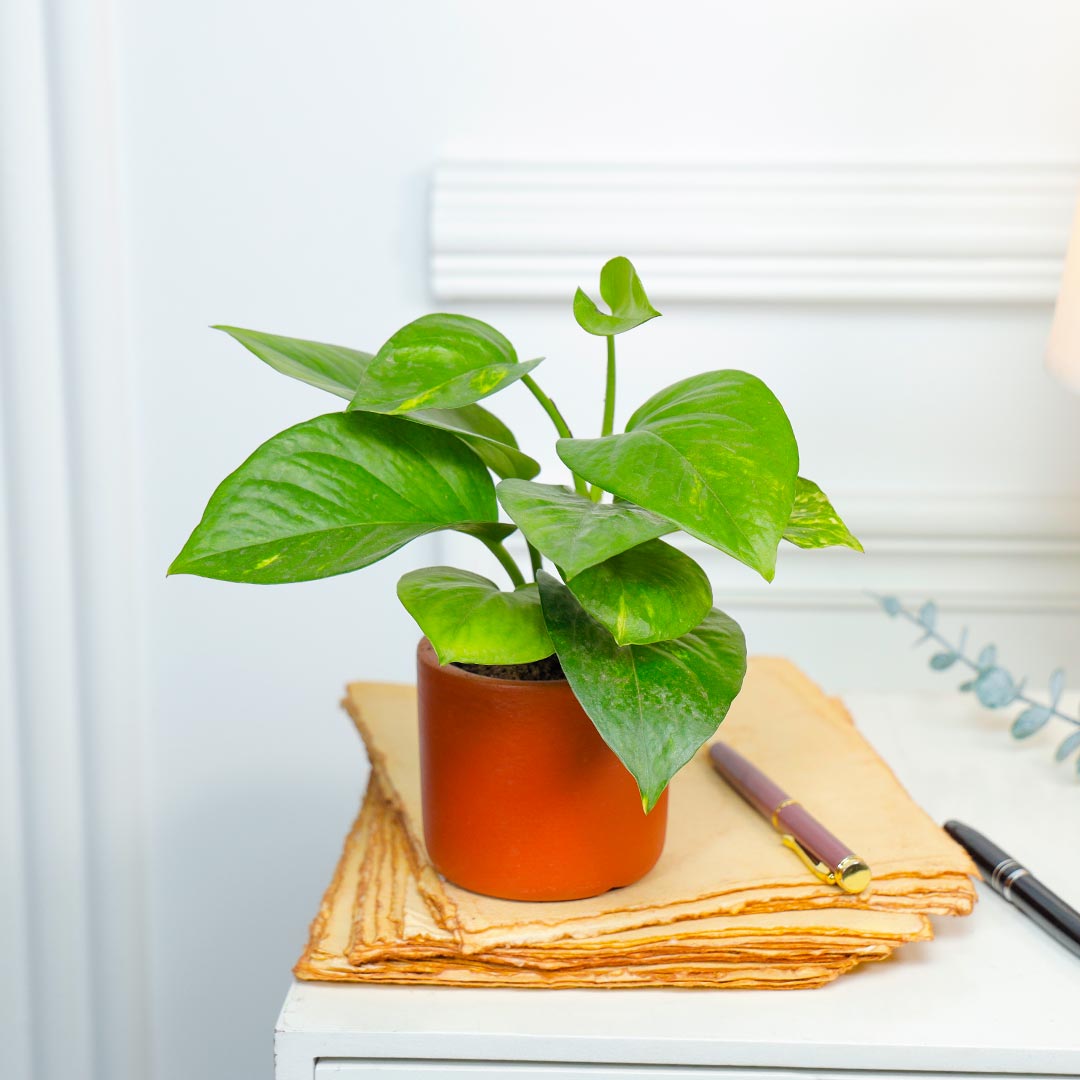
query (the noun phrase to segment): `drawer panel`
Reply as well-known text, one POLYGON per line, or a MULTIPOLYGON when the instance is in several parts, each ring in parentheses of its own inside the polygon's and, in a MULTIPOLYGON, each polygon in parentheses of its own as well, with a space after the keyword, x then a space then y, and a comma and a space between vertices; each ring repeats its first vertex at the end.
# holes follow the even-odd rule
MULTIPOLYGON (((1002 1074, 966 1073, 942 1073, 806 1069, 784 1070, 738 1067, 601 1065, 566 1063, 476 1062, 419 1060, 386 1061, 347 1059, 323 1059, 316 1063, 314 1080, 494 1080, 500 1076, 511 1080, 994 1080, 994 1075, 1003 1080, 1002 1074)), ((1032 1074, 1028 1074, 1029 1080, 1039 1080, 1032 1074)))

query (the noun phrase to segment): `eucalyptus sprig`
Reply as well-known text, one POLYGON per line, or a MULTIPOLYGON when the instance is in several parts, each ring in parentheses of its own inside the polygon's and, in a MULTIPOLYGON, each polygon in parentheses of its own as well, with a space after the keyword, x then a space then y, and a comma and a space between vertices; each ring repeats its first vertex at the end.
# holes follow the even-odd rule
POLYGON ((428 314, 399 329, 374 353, 233 327, 220 327, 275 370, 345 399, 348 407, 298 424, 269 439, 220 484, 169 572, 266 585, 330 577, 371 565, 418 537, 449 528, 473 536, 485 546, 510 579, 509 590, 478 574, 446 565, 410 571, 398 581, 398 597, 431 642, 442 664, 523 665, 556 654, 572 689, 596 728, 636 779, 646 811, 654 805, 672 776, 716 729, 740 689, 745 669, 745 642, 739 625, 714 607, 710 580, 690 556, 659 538, 682 531, 738 559, 771 582, 781 539, 804 548, 859 545, 818 485, 798 475, 799 451, 783 406, 759 378, 738 370, 705 371, 657 392, 632 414, 623 432, 615 433, 616 337, 658 317, 630 260, 618 257, 602 267, 599 291, 606 313, 580 288, 573 301, 574 318, 588 334, 605 338, 606 369, 599 438, 575 438, 560 410, 533 374, 541 359, 520 361, 512 344, 489 324, 458 314, 428 314), (571 487, 534 482, 540 468, 503 422, 478 402, 517 383, 530 392, 556 430, 556 453, 570 471, 571 487), (519 529, 527 542, 531 582, 503 542, 519 529))
MULTIPOLYGON (((1059 705, 1065 686, 1065 672, 1061 669, 1054 670, 1048 681, 1048 704, 1035 699, 1026 692, 1027 678, 1016 680, 997 660, 997 647, 992 644, 985 645, 973 659, 965 653, 968 634, 967 628, 963 627, 955 644, 951 642, 937 630, 938 610, 934 601, 927 601, 916 611, 910 611, 894 596, 876 597, 884 610, 890 617, 903 619, 919 627, 923 632, 915 645, 931 641, 943 647, 930 657, 929 664, 935 671, 944 671, 958 664, 972 674, 958 687, 961 691, 974 693, 979 702, 987 708, 996 709, 1019 703, 1027 707, 1015 717, 1010 729, 1011 736, 1018 739, 1027 738, 1043 728, 1053 716, 1078 728, 1064 738, 1055 751, 1055 760, 1063 762, 1080 749, 1080 719, 1060 710, 1059 705)), ((1075 762, 1076 771, 1080 775, 1080 755, 1075 762)))

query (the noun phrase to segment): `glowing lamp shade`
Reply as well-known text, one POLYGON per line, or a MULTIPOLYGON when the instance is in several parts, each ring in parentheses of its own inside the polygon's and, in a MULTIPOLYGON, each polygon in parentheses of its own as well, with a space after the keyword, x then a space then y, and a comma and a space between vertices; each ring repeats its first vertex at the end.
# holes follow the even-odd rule
POLYGON ((1051 332, 1047 349, 1047 366, 1051 373, 1074 391, 1080 392, 1080 207, 1078 209, 1068 247, 1063 275, 1058 295, 1051 332))

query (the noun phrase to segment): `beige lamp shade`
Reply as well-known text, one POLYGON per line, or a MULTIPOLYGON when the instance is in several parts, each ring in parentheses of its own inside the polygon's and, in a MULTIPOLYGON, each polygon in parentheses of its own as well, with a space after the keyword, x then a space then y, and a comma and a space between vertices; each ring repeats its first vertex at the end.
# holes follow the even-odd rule
POLYGON ((1047 366, 1051 373, 1072 389, 1080 393, 1080 208, 1078 208, 1067 251, 1064 271, 1055 309, 1054 318, 1047 350, 1047 366))

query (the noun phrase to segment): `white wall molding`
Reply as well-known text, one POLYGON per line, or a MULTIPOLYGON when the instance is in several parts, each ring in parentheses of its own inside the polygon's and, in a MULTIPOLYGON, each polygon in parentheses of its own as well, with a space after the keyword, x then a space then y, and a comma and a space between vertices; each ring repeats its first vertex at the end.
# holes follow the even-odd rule
MULTIPOLYGON (((0 548, 11 599, 10 684, 2 687, 14 706, 0 725, 0 764, 0 776, 14 770, 20 781, 2 796, 19 804, 0 834, 12 879, 13 947, 29 951, 2 964, 0 992, 4 1015, 22 1029, 0 1049, 3 1076, 132 1080, 148 1077, 148 984, 145 968, 141 721, 141 630, 136 591, 139 540, 135 514, 133 381, 125 338, 110 0, 27 0, 0 8, 0 163, 6 168, 0 188, 0 387, 3 482, 7 535, 0 548)), ((0 674, 5 634, 0 627, 0 674)))
POLYGON ((598 260, 619 252, 638 260, 652 296, 659 300, 724 301, 1052 302, 1080 178, 1080 162, 742 163, 694 165, 600 164, 445 163, 435 171, 431 204, 430 280, 434 296, 447 300, 566 299, 581 282, 593 280, 598 260))
POLYGON ((14 751, 18 754, 20 847, 5 864, 5 887, 19 892, 25 962, 3 967, 4 993, 22 999, 16 1016, 23 1024, 13 1053, 28 1059, 21 1074, 40 1080, 94 1075, 95 1037, 83 735, 81 724, 69 451, 66 413, 55 189, 44 3, 0 4, 0 164, 5 170, 0 188, 0 313, 3 317, 2 394, 8 562, 13 632, 14 751), (24 986, 9 986, 7 981, 21 974, 24 986))

